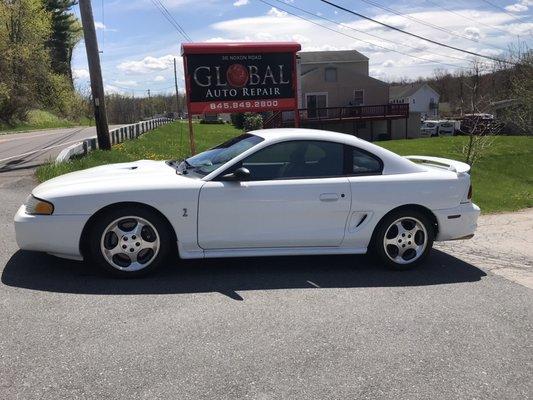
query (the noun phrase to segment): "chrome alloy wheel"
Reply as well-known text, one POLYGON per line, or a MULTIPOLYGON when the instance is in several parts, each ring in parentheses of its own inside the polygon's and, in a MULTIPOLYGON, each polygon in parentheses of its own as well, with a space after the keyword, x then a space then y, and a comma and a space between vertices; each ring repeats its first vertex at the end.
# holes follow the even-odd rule
POLYGON ((115 268, 122 271, 137 271, 145 268, 153 262, 160 250, 160 239, 156 229, 150 222, 142 218, 135 216, 126 216, 115 220, 107 226, 102 235, 100 242, 100 250, 106 261, 115 268))
POLYGON ((398 264, 409 264, 417 260, 425 251, 428 241, 428 234, 424 224, 417 219, 412 217, 402 217, 393 222, 387 229, 383 240, 383 244, 385 252, 389 259, 398 264))

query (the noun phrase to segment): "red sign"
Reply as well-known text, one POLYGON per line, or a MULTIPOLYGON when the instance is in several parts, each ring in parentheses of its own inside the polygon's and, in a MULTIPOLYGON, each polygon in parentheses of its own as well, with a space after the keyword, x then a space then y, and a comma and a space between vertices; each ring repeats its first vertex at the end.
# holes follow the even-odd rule
POLYGON ((296 53, 301 47, 298 43, 188 43, 182 45, 182 53, 184 60, 186 88, 189 114, 245 112, 250 111, 255 112, 275 110, 293 110, 297 108, 297 88, 296 53))

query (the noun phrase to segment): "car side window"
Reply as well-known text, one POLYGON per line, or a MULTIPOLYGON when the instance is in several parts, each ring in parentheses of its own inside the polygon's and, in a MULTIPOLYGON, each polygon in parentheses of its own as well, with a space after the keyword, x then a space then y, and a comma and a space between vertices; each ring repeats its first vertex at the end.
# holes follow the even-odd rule
POLYGON ((349 150, 352 154, 351 158, 352 162, 352 169, 349 173, 352 175, 377 174, 381 174, 383 169, 383 165, 381 160, 375 156, 365 151, 356 148, 350 147, 349 150))
POLYGON ((338 143, 323 141, 289 141, 275 144, 263 149, 243 160, 241 166, 247 168, 251 175, 250 180, 263 180, 330 177, 344 176, 343 145, 338 143))

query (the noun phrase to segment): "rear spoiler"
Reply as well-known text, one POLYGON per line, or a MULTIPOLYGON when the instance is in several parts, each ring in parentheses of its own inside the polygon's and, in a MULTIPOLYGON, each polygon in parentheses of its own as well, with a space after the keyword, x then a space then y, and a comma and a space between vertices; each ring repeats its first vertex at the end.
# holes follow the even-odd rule
POLYGON ((423 164, 452 171, 459 174, 469 173, 470 169, 470 165, 465 163, 453 160, 438 157, 424 156, 405 156, 405 158, 416 163, 423 164))

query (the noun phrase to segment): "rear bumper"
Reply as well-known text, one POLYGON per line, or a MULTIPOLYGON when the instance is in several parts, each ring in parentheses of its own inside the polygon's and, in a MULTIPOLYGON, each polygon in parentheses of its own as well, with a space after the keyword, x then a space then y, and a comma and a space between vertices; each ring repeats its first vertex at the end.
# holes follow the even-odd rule
POLYGON ((472 203, 466 203, 454 208, 449 209, 435 210, 433 211, 437 219, 438 225, 438 233, 435 240, 440 241, 464 239, 468 239, 472 237, 477 227, 477 222, 480 212, 480 208, 476 205, 472 203))
POLYGON ((47 252, 61 257, 81 260, 82 258, 79 247, 80 239, 83 228, 91 215, 30 215, 25 212, 25 207, 23 204, 16 214, 14 220, 17 243, 20 249, 47 252))

